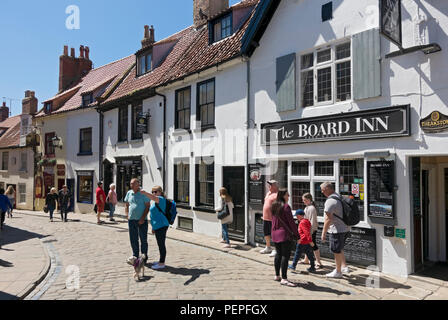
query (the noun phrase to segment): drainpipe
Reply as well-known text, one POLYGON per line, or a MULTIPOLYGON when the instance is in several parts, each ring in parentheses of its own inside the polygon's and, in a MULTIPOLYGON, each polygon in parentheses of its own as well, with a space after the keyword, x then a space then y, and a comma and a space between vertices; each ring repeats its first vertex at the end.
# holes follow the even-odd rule
POLYGON ((103 157, 104 151, 103 147, 104 137, 103 139, 104 131, 104 115, 102 111, 98 109, 99 105, 98 104, 98 108, 95 110, 98 112, 99 116, 99 181, 103 181, 104 177, 103 167, 102 162, 103 164, 103 157))
POLYGON ((244 56, 245 61, 246 59, 247 73, 247 88, 246 99, 247 103, 246 108, 246 135, 245 148, 246 153, 245 158, 246 156, 245 173, 245 181, 246 179, 245 188, 245 219, 245 224, 246 228, 245 233, 245 242, 247 245, 250 241, 250 235, 249 214, 250 213, 249 206, 249 173, 249 141, 250 119, 250 89, 251 91, 250 82, 250 57, 244 56))
POLYGON ((167 137, 166 133, 167 123, 166 124, 167 118, 167 112, 166 107, 167 99, 165 95, 155 92, 155 96, 156 95, 163 97, 163 164, 162 169, 163 173, 163 181, 162 188, 167 195, 167 191, 165 187, 166 185, 166 155, 167 143, 166 139, 167 137))

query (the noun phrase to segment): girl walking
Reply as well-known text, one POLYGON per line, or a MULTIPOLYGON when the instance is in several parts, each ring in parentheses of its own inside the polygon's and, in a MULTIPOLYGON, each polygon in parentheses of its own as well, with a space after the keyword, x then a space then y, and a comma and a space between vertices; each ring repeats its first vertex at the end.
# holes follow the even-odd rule
POLYGON ((47 207, 50 214, 50 221, 53 222, 53 214, 56 208, 56 202, 57 204, 59 197, 56 188, 51 188, 50 193, 48 193, 45 200, 45 204, 47 207))
POLYGON ((222 228, 222 239, 224 239, 220 242, 226 244, 222 247, 227 248, 231 248, 228 231, 228 225, 232 223, 233 221, 233 213, 234 205, 232 201, 232 198, 228 193, 227 189, 223 187, 219 191, 220 196, 221 200, 221 206, 215 211, 219 212, 223 211, 226 207, 230 214, 228 216, 221 220, 222 228))
MULTIPOLYGON (((10 202, 12 207, 14 207, 15 201, 15 197, 16 193, 13 187, 14 186, 9 186, 7 189, 5 194, 8 198, 10 202)), ((8 218, 13 218, 12 213, 13 209, 8 209, 8 218)))
POLYGON ((277 196, 277 200, 272 205, 272 240, 275 244, 276 248, 276 254, 274 262, 275 270, 275 281, 280 281, 281 284, 289 287, 295 287, 298 285, 287 280, 287 274, 288 264, 292 248, 293 241, 298 242, 299 235, 298 232, 297 227, 293 219, 291 208, 288 204, 289 200, 289 192, 285 189, 280 189, 277 196), (281 271, 281 279, 280 276, 280 269, 281 271))

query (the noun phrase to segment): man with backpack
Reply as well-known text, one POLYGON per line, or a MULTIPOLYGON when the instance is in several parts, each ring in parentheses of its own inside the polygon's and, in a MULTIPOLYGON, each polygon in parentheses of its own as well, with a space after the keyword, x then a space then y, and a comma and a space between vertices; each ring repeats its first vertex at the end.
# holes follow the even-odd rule
POLYGON ((324 225, 321 238, 322 242, 326 242, 326 237, 327 231, 330 235, 329 239, 330 241, 330 249, 335 258, 336 269, 326 275, 329 278, 342 278, 343 273, 348 273, 349 269, 346 264, 345 256, 343 251, 346 239, 350 231, 349 226, 344 221, 344 206, 342 196, 335 192, 334 185, 330 182, 324 182, 321 186, 321 191, 327 198, 324 209, 325 217, 324 225))

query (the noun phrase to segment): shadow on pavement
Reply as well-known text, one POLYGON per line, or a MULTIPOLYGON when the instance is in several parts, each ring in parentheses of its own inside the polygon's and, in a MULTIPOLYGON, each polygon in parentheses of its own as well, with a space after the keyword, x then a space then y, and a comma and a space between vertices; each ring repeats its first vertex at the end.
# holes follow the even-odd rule
POLYGON ((249 251, 254 248, 253 247, 248 245, 243 245, 238 244, 234 245, 231 245, 231 248, 236 250, 243 251, 249 251))
POLYGON ((17 296, 13 295, 0 291, 0 301, 3 300, 18 300, 19 298, 17 296))
POLYGON ((14 267, 13 263, 0 259, 0 266, 3 267, 14 267))
POLYGON ((2 231, 2 241, 1 246, 20 242, 25 241, 36 238, 41 239, 48 237, 48 235, 44 235, 31 232, 6 225, 2 231))
POLYGON ((326 292, 338 295, 350 295, 352 294, 348 291, 342 291, 330 288, 329 287, 319 286, 311 282, 306 282, 308 283, 298 283, 298 287, 301 288, 311 291, 318 292, 326 292))
POLYGON ((444 281, 448 281, 448 263, 442 262, 438 262, 428 266, 424 266, 423 270, 420 271, 415 273, 417 276, 433 278, 444 281))
POLYGON ((160 272, 165 272, 177 275, 191 276, 191 278, 184 283, 185 286, 188 285, 200 277, 201 275, 210 273, 210 271, 206 269, 196 269, 178 268, 167 266, 165 267, 167 268, 156 270, 160 272))
MULTIPOLYGON (((368 283, 372 285, 375 280, 375 276, 371 274, 370 275, 366 274, 357 274, 355 275, 351 275, 347 277, 345 275, 344 278, 352 285, 366 287, 367 282, 368 283)), ((411 286, 401 284, 382 277, 379 277, 379 287, 382 288, 405 289, 411 289, 411 286)))

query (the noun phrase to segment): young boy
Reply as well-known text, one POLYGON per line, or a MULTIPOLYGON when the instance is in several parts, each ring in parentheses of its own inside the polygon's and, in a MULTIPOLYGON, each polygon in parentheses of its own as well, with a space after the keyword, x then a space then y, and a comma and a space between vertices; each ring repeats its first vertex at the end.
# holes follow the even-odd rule
POLYGON ((311 267, 306 270, 312 273, 316 271, 315 266, 315 261, 314 254, 312 248, 314 247, 314 243, 312 242, 311 231, 311 224, 309 220, 305 218, 305 214, 304 210, 300 209, 295 212, 295 216, 296 216, 299 222, 299 227, 298 227, 300 238, 296 247, 296 250, 293 262, 288 268, 294 270, 295 270, 299 259, 301 258, 302 253, 305 253, 310 261, 311 267))

